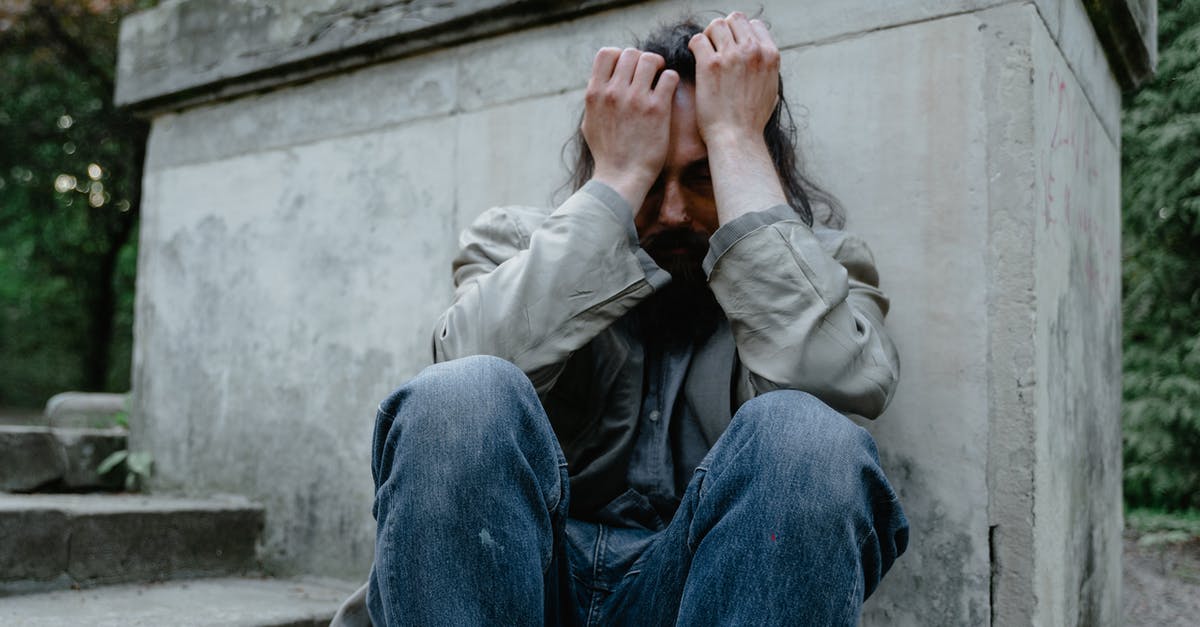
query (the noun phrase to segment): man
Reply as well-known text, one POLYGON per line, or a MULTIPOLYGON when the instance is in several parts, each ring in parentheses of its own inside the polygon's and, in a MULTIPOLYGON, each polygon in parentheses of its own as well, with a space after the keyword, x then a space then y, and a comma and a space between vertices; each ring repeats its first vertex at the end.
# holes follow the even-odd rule
POLYGON ((376 625, 856 625, 862 603, 907 544, 907 522, 878 462, 873 440, 841 412, 874 418, 885 409, 898 379, 898 357, 881 323, 887 307, 869 251, 857 237, 814 225, 808 192, 794 165, 779 77, 779 53, 764 24, 737 12, 701 27, 687 22, 660 30, 636 49, 603 48, 595 57, 586 95, 577 190, 551 213, 514 207, 486 211, 463 235, 463 248, 454 263, 455 301, 438 321, 433 344, 436 363, 380 405, 374 443, 376 554, 365 600, 376 625))

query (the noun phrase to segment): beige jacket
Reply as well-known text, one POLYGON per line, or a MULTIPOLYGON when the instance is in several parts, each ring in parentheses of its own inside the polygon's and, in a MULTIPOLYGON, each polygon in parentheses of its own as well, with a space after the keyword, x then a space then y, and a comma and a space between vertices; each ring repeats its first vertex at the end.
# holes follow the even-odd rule
MULTIPOLYGON (((461 235, 461 251, 452 264, 456 289, 453 303, 438 320, 432 342, 436 361, 480 354, 499 356, 519 366, 533 381, 569 462, 573 511, 588 512, 607 503, 624 491, 624 478, 641 405, 643 353, 639 340, 622 323, 623 316, 671 279, 639 245, 631 208, 614 190, 593 180, 551 212, 525 207, 495 208, 484 213, 461 235)), ((882 324, 889 302, 880 289, 871 251, 861 239, 841 231, 807 227, 789 206, 780 206, 734 219, 713 234, 704 266, 712 289, 728 320, 695 352, 684 383, 684 396, 711 446, 723 432, 738 406, 758 394, 778 388, 806 390, 841 412, 876 418, 893 396, 899 373, 898 355, 882 324)))

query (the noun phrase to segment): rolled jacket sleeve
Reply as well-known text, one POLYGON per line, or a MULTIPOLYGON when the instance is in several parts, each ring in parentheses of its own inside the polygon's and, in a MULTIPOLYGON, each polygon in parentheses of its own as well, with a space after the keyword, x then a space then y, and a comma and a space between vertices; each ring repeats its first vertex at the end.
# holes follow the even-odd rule
POLYGON ((519 366, 542 392, 552 386, 565 360, 642 300, 670 281, 670 274, 658 267, 639 245, 631 208, 614 190, 592 180, 548 215, 535 209, 516 207, 491 209, 480 216, 461 236, 461 249, 454 261, 455 299, 436 324, 433 341, 434 361, 484 354, 500 357, 519 366))
POLYGON ((740 396, 746 398, 774 389, 787 388, 808 391, 839 411, 874 418, 883 412, 893 396, 899 374, 899 356, 883 325, 889 302, 879 288, 879 279, 871 252, 861 239, 841 231, 811 229, 786 205, 767 210, 747 214, 722 226, 712 237, 704 268, 709 274, 709 284, 728 317, 743 371, 739 375, 740 396))

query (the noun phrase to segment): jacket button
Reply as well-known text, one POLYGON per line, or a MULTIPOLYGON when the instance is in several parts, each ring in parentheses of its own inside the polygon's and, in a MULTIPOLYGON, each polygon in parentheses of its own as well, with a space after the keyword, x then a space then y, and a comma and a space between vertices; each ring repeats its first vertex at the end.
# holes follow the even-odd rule
POLYGON ((661 412, 656 409, 650 412, 648 417, 652 421, 657 421, 661 416, 661 412))

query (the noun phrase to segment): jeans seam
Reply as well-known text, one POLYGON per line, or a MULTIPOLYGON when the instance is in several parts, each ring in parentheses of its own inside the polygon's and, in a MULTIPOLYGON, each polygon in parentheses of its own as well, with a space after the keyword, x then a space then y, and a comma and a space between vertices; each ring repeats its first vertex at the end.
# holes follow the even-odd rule
MULTIPOLYGON (((698 466, 693 473, 703 469, 705 474, 697 487, 696 498, 693 514, 693 520, 688 526, 685 542, 689 551, 694 555, 698 547, 698 543, 694 542, 692 530, 695 520, 695 515, 699 512, 704 494, 706 481, 712 473, 709 469, 698 466)), ((729 455, 730 459, 734 459, 745 449, 750 445, 751 441, 748 437, 746 441, 741 443, 735 451, 729 455)), ((711 459, 708 467, 712 466, 711 459)), ((711 448, 709 454, 713 454, 711 448)))
POLYGON ((558 472, 556 479, 558 488, 555 494, 553 502, 548 504, 548 508, 552 515, 561 503, 564 490, 564 473, 563 471, 567 469, 568 464, 564 462, 558 464, 557 468, 558 472))
POLYGON ((849 610, 856 602, 861 602, 861 598, 865 589, 865 573, 862 568, 861 561, 862 550, 867 541, 876 535, 875 529, 871 527, 866 535, 858 544, 857 549, 857 553, 860 559, 860 563, 859 572, 862 577, 856 577, 846 601, 846 611, 842 615, 850 615, 849 610), (860 582, 864 589, 860 590, 860 582))
POLYGON ((589 605, 585 622, 585 627, 590 627, 593 623, 593 619, 596 613, 597 599, 599 595, 599 586, 598 588, 599 576, 600 560, 602 553, 601 547, 603 545, 606 527, 602 524, 597 524, 597 538, 593 551, 592 578, 591 587, 592 591, 589 597, 589 605))

